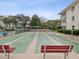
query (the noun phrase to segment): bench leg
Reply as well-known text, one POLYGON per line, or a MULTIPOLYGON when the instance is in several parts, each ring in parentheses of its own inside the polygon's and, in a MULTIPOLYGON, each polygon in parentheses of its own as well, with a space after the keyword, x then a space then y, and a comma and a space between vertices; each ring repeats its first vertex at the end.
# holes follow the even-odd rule
POLYGON ((64 53, 64 59, 68 58, 67 57, 67 53, 64 53))
POLYGON ((44 53, 43 59, 45 59, 46 54, 44 53))
POLYGON ((10 53, 8 53, 8 59, 10 59, 10 53))

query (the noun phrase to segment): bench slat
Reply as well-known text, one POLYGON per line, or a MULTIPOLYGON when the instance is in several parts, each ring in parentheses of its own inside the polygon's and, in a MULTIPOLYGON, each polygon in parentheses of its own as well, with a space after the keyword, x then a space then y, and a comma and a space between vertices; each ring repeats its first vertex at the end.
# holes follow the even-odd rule
POLYGON ((11 53, 16 49, 13 47, 8 46, 10 45, 0 45, 0 53, 5 53, 6 52, 7 53, 11 53), (2 47, 4 47, 5 51, 5 52, 4 51, 2 47))
POLYGON ((41 48, 41 53, 45 53, 43 52, 50 53, 58 53, 56 52, 60 53, 64 53, 71 52, 73 47, 72 45, 59 45, 54 46, 46 45, 42 45, 41 48), (46 49, 43 47, 46 46, 46 49), (71 46, 71 48, 69 47, 71 46), (69 49, 70 48, 70 51, 69 49), (45 50, 47 51, 44 51, 45 50))
POLYGON ((9 45, 0 45, 0 49, 4 49, 2 47, 4 46, 5 49, 8 49, 9 47, 9 45))

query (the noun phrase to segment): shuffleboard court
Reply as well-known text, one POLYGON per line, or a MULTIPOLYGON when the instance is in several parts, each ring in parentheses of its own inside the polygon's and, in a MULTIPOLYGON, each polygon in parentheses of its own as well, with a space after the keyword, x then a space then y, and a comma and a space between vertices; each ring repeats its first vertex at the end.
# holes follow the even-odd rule
POLYGON ((38 35, 37 40, 38 38, 35 50, 35 53, 40 53, 41 44, 42 45, 51 45, 55 44, 55 43, 48 39, 43 33, 44 32, 40 32, 38 35))
MULTIPOLYGON (((75 42, 76 41, 71 41, 71 39, 67 39, 61 35, 54 34, 53 32, 24 32, 26 33, 17 34, 19 35, 9 36, 4 39, 5 40, 0 40, 0 44, 8 44, 14 47, 16 47, 15 51, 14 52, 11 56, 12 56, 11 59, 27 59, 25 58, 32 59, 42 59, 43 57, 43 53, 42 55, 40 48, 41 50, 41 45, 62 45, 60 44, 65 45, 73 45, 74 47, 73 52, 69 54, 69 59, 75 59, 73 58, 78 59, 79 57, 79 43, 75 42)), ((46 54, 46 59, 50 59, 48 58, 52 59, 53 58, 56 59, 60 59, 58 58, 63 59, 63 55, 65 54, 58 54, 50 53, 52 54, 48 53, 50 54, 46 54)), ((5 57, 1 54, 0 58, 5 59, 5 57)))
MULTIPOLYGON (((55 45, 55 42, 52 41, 44 35, 44 33, 48 36, 52 38, 52 40, 54 40, 62 44, 67 45, 74 45, 74 51, 73 49, 74 52, 79 53, 79 43, 72 41, 69 39, 64 38, 62 35, 57 35, 50 32, 45 32, 47 33, 43 32, 39 32, 38 37, 37 35, 37 40, 35 49, 35 53, 40 53, 40 49, 41 45, 55 45)), ((11 45, 15 47, 16 47, 16 48, 15 52, 18 53, 24 53, 26 49, 27 49, 29 45, 32 41, 32 40, 35 36, 35 32, 27 32, 19 34, 13 36, 9 36, 2 40, 0 40, 0 44, 3 44, 10 43, 10 45, 11 45), (15 40, 15 42, 11 43, 11 42, 15 40), (18 40, 17 41, 17 39, 18 39, 18 40)))
POLYGON ((29 33, 20 33, 22 34, 18 34, 13 36, 8 36, 5 38, 1 40, 0 39, 0 44, 4 44, 12 41, 18 38, 23 36, 24 35, 29 33))
POLYGON ((15 47, 16 47, 15 53, 25 53, 25 52, 29 45, 32 41, 35 36, 35 33, 30 33, 29 35, 25 35, 24 37, 12 44, 11 45, 15 47))
POLYGON ((55 39, 56 41, 66 45, 73 45, 74 47, 74 52, 79 53, 79 43, 77 42, 71 41, 71 39, 67 39, 61 35, 59 35, 51 33, 47 33, 47 35, 55 39))
POLYGON ((0 32, 0 36, 3 36, 3 32, 0 32))

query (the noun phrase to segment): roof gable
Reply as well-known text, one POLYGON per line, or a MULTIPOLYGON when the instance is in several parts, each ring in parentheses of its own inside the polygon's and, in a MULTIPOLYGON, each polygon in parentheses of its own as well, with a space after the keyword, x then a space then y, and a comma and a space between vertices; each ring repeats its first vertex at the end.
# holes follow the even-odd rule
POLYGON ((66 13, 66 11, 75 5, 76 5, 77 2, 74 2, 71 4, 58 14, 58 15, 62 15, 66 13))

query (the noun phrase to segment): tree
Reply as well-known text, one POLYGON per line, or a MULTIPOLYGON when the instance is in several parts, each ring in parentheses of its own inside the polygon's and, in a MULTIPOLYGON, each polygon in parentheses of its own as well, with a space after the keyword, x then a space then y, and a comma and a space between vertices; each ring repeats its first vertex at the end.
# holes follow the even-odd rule
POLYGON ((58 25, 58 22, 60 26, 61 21, 59 20, 48 20, 46 23, 48 28, 55 30, 57 25, 58 25))
POLYGON ((2 18, 3 23, 5 24, 4 28, 6 28, 7 30, 9 23, 8 17, 3 17, 5 18, 2 18))
POLYGON ((26 16, 22 14, 18 14, 16 17, 18 21, 19 22, 20 22, 22 27, 24 28, 27 24, 27 21, 30 21, 30 17, 28 16, 26 16))
POLYGON ((33 26, 40 26, 41 25, 41 21, 39 17, 37 15, 33 15, 32 18, 30 25, 33 26))
POLYGON ((27 21, 30 21, 30 17, 28 16, 27 15, 23 21, 22 27, 23 26, 24 28, 27 24, 27 21))

